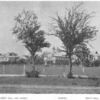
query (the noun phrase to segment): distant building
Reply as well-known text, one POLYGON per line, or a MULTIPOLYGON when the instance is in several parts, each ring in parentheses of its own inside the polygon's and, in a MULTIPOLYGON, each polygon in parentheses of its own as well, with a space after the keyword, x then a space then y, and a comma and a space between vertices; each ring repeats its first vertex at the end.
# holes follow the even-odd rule
POLYGON ((96 51, 94 55, 93 53, 93 60, 100 60, 100 54, 97 52, 96 51))
POLYGON ((1 54, 3 55, 0 55, 0 62, 8 62, 8 61, 12 62, 16 61, 16 59, 20 58, 16 55, 5 54, 1 54))
POLYGON ((56 55, 52 55, 54 56, 44 57, 44 62, 46 66, 48 63, 48 62, 52 62, 49 64, 64 64, 68 62, 69 62, 69 60, 70 59, 66 58, 66 56, 56 55), (67 62, 66 62, 66 61, 67 61, 67 62))
POLYGON ((58 55, 54 56, 56 60, 66 60, 66 57, 64 56, 56 56, 58 55))
POLYGON ((0 55, 0 62, 8 62, 9 61, 9 57, 7 57, 4 55, 0 55))

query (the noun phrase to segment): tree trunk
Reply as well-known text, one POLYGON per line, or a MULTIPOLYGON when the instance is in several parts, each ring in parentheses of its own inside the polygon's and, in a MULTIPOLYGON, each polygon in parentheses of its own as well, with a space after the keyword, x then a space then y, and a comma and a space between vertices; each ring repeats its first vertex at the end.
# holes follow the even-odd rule
POLYGON ((68 74, 68 78, 72 78, 73 77, 72 68, 72 59, 70 54, 69 56, 69 64, 70 70, 68 74))
POLYGON ((33 55, 32 58, 32 67, 33 69, 31 70, 35 71, 35 60, 33 55))

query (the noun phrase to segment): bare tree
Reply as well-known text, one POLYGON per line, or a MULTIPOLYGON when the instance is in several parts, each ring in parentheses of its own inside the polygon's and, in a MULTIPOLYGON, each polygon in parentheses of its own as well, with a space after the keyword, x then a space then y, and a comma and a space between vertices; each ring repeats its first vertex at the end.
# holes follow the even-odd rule
POLYGON ((33 70, 35 70, 34 62, 36 55, 37 52, 41 50, 41 48, 46 47, 50 46, 48 45, 50 44, 46 42, 44 36, 45 32, 39 28, 41 27, 40 23, 38 23, 38 18, 34 12, 32 11, 27 11, 23 10, 22 12, 18 14, 19 15, 15 17, 15 21, 16 23, 13 29, 13 34, 17 35, 18 40, 20 40, 24 45, 30 53, 31 55, 31 59, 33 67, 33 70))
POLYGON ((61 17, 57 14, 56 18, 53 18, 55 35, 56 36, 62 41, 64 46, 64 50, 62 51, 66 52, 66 57, 70 58, 69 59, 70 67, 70 72, 68 73, 68 77, 71 78, 73 77, 72 68, 72 55, 76 53, 75 52, 78 47, 82 47, 82 45, 87 46, 88 41, 93 40, 93 39, 96 35, 97 31, 95 27, 96 26, 91 26, 89 22, 91 17, 92 17, 90 12, 90 14, 89 14, 85 12, 87 11, 79 9, 81 7, 79 6, 74 6, 76 7, 72 7, 71 9, 68 10, 68 8, 64 17, 61 17))

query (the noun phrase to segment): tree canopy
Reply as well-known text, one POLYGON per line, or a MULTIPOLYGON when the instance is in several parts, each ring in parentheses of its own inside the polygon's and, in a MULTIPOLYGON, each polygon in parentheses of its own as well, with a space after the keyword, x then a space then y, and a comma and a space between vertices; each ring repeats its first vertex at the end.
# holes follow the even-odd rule
MULTIPOLYGON (((69 58, 70 66, 70 71, 69 76, 72 76, 72 55, 75 54, 76 49, 77 50, 81 50, 76 48, 83 48, 87 47, 87 45, 88 41, 93 40, 93 39, 96 35, 97 31, 95 26, 91 26, 89 22, 92 16, 90 13, 86 13, 86 11, 78 9, 81 7, 79 6, 75 6, 68 10, 69 9, 65 9, 67 10, 65 15, 66 16, 62 17, 57 14, 56 18, 53 18, 54 23, 55 22, 54 26, 55 36, 56 36, 62 41, 64 46, 64 52, 65 50, 66 54, 69 58)), ((82 50, 81 54, 83 52, 82 50)))
POLYGON ((22 12, 18 14, 19 15, 15 17, 15 21, 16 23, 13 29, 13 34, 17 35, 17 38, 24 43, 24 45, 28 50, 32 56, 35 56, 36 52, 40 50, 41 50, 41 48, 50 46, 48 45, 50 44, 46 42, 44 36, 45 32, 39 28, 41 27, 41 26, 39 22, 38 23, 38 18, 34 12, 32 11, 24 11, 26 10, 22 11, 22 12))

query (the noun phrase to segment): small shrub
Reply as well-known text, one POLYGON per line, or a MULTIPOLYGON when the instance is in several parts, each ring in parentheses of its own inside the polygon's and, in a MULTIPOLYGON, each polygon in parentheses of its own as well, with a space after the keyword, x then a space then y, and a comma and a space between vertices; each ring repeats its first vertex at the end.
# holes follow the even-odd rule
POLYGON ((72 73, 68 73, 67 77, 70 78, 74 78, 72 73))
POLYGON ((95 60, 93 63, 95 67, 96 67, 100 66, 100 61, 99 60, 95 60))
POLYGON ((38 78, 40 73, 39 71, 32 71, 30 72, 26 72, 26 76, 29 77, 38 78))

